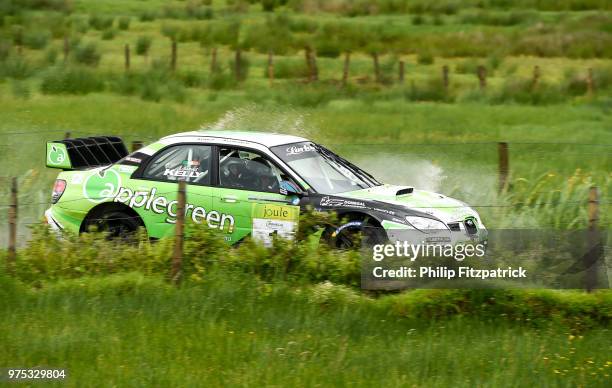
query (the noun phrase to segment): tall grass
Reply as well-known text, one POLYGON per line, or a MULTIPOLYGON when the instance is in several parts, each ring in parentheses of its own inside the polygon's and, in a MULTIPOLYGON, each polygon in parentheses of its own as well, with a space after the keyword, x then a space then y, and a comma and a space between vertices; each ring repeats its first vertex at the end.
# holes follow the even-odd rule
POLYGON ((378 309, 359 303, 317 303, 318 297, 292 290, 281 284, 263 284, 247 276, 211 274, 204 285, 173 290, 157 279, 128 274, 104 279, 87 278, 46 286, 40 291, 27 291, 3 279, 0 283, 1 302, 0 327, 0 363, 7 365, 44 365, 69 369, 68 385, 95 385, 102 381, 117 385, 199 385, 202 381, 211 386, 244 385, 348 385, 369 386, 374 382, 388 386, 417 385, 440 386, 468 386, 494 384, 498 386, 531 385, 574 385, 605 386, 609 337, 603 328, 581 333, 567 332, 554 325, 527 328, 507 323, 490 323, 465 316, 446 321, 434 319, 396 319, 384 308, 378 309), (532 373, 525 373, 525 365, 529 365, 532 373))

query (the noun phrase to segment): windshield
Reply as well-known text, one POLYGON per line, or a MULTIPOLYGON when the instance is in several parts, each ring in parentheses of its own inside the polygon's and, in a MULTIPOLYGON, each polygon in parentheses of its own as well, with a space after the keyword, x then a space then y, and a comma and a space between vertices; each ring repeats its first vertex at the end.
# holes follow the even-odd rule
POLYGON ((286 163, 318 193, 327 194, 333 194, 369 188, 381 184, 375 178, 351 163, 323 147, 310 142, 297 143, 273 147, 271 151, 286 163))

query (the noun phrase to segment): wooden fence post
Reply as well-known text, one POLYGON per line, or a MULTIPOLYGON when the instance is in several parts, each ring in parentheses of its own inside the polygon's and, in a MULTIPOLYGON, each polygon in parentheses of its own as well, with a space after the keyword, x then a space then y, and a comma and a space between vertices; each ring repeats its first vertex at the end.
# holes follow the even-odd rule
POLYGON ((477 70, 477 74, 479 81, 480 89, 483 90, 486 88, 486 69, 483 65, 479 65, 477 70))
POLYGON ((589 191, 588 210, 588 253, 584 256, 585 272, 585 287, 587 292, 591 292, 597 284, 597 271, 602 252, 600 244, 600 239, 598 227, 599 211, 599 206, 598 189, 594 185, 589 191))
POLYGON ((538 86, 540 79, 541 74, 540 69, 538 65, 535 65, 533 71, 532 86, 532 90, 533 90, 538 86))
POLYGON ((64 36, 63 43, 63 56, 64 62, 67 62, 70 50, 70 45, 69 38, 68 36, 64 36))
POLYGON ((125 61, 124 65, 125 67, 125 71, 129 71, 130 67, 130 48, 129 44, 125 44, 124 51, 125 61))
POLYGON ((172 40, 171 49, 171 70, 174 71, 176 70, 177 62, 177 43, 175 39, 172 40))
POLYGON ((449 85, 449 69, 448 65, 444 65, 442 68, 442 74, 444 90, 447 91, 448 91, 449 85))
POLYGON ((9 233, 8 240, 7 270, 13 273, 16 257, 17 226, 18 196, 17 177, 12 177, 11 181, 10 202, 8 212, 9 233))
POLYGON ((308 72, 308 81, 311 81, 313 77, 312 74, 313 74, 312 63, 310 57, 310 52, 311 50, 309 46, 307 45, 306 45, 304 54, 308 72))
POLYGON ((343 70, 342 81, 342 85, 345 86, 348 82, 349 71, 350 65, 350 59, 351 53, 348 51, 345 52, 343 70))
POLYGON ((241 77, 242 69, 241 71, 242 57, 242 53, 240 48, 237 48, 235 52, 235 69, 234 67, 235 73, 235 77, 237 81, 241 81, 241 77))
POLYGON ((374 72, 375 78, 375 82, 379 83, 381 82, 380 71, 379 57, 378 52, 373 52, 372 55, 374 72))
POLYGON ((268 55, 267 71, 269 80, 269 86, 272 87, 274 82, 274 63, 273 54, 272 50, 269 50, 268 55))
POLYGON ((594 92, 594 85, 593 74, 593 70, 592 68, 588 68, 587 73, 587 80, 586 78, 587 86, 587 92, 588 96, 592 96, 594 92))
POLYGON ((309 51, 309 56, 310 60, 312 73, 311 74, 311 81, 318 81, 318 69, 316 57, 316 53, 313 49, 309 51))
POLYGON ((211 51, 211 55, 210 72, 211 74, 215 72, 217 68, 217 48, 215 47, 213 47, 211 51))
POLYGON ((132 142, 132 147, 131 145, 132 152, 134 152, 142 148, 143 146, 143 141, 136 140, 132 142))
POLYGON ((508 142, 498 142, 498 184, 499 182, 498 190, 500 193, 504 191, 507 185, 509 169, 508 142))
POLYGON ((175 234, 174 247, 172 261, 171 281, 176 285, 180 284, 182 273, 182 260, 183 254, 184 232, 186 197, 186 182, 182 180, 178 182, 177 209, 176 213, 175 234))
POLYGON ((400 60, 399 63, 399 70, 398 79, 400 83, 404 83, 405 73, 405 62, 402 60, 400 60))

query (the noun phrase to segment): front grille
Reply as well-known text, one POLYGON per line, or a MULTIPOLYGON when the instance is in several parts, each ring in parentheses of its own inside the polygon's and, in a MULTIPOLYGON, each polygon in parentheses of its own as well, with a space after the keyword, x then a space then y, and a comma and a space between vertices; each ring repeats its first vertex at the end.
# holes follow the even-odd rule
POLYGON ((468 234, 476 234, 477 232, 476 220, 473 218, 468 218, 464 221, 464 225, 468 234))
POLYGON ((453 223, 449 223, 448 226, 451 231, 460 231, 460 224, 457 222, 453 223))

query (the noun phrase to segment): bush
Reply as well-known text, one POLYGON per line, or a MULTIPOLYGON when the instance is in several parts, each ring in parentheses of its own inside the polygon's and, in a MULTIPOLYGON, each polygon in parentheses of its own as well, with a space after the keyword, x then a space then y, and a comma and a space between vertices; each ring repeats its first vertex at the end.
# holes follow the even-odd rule
POLYGON ((412 19, 412 24, 415 25, 421 25, 425 23, 425 18, 421 15, 415 15, 412 19))
POLYGON ((0 40, 0 61, 5 61, 9 56, 11 52, 11 45, 8 41, 2 40, 0 40))
POLYGON ((430 65, 434 63, 434 56, 429 52, 420 52, 417 57, 417 62, 422 65, 430 65))
POLYGON ((114 29, 113 28, 109 28, 111 29, 104 30, 101 36, 101 39, 104 40, 113 40, 115 36, 116 33, 114 29))
POLYGON ((101 78, 94 72, 88 69, 80 67, 70 67, 66 68, 51 68, 42 76, 41 91, 44 94, 79 94, 79 95, 102 91, 104 88, 104 83, 101 78))
POLYGON ((70 19, 68 20, 68 24, 71 29, 77 32, 82 34, 86 33, 89 29, 90 25, 89 23, 89 19, 87 17, 80 15, 71 15, 70 19))
POLYGON ((197 2, 191 1, 186 4, 185 9, 185 16, 190 19, 204 20, 208 20, 213 18, 213 9, 209 6, 204 6, 197 2))
POLYGON ((56 63, 58 56, 58 50, 52 47, 46 51, 45 54, 44 59, 44 63, 48 65, 53 65, 56 63))
POLYGON ((448 94, 444 87, 442 79, 432 78, 424 85, 417 86, 413 81, 409 88, 404 93, 404 99, 412 101, 438 101, 453 102, 453 97, 448 94))
MULTIPOLYGON (((574 96, 586 95, 588 91, 587 72, 578 73, 575 71, 570 71, 565 76, 563 88, 567 94, 574 96)), ((612 68, 595 68, 593 71, 593 88, 595 92, 609 89, 612 84, 612 68)))
POLYGON ((201 72, 195 71, 186 71, 184 72, 180 72, 176 74, 177 78, 179 79, 183 86, 188 87, 198 87, 205 86, 206 82, 206 77, 201 72))
POLYGON ((139 36, 136 43, 136 54, 146 56, 148 53, 150 49, 152 42, 152 38, 149 36, 139 36))
POLYGON ((95 43, 91 42, 85 45, 79 45, 73 50, 73 54, 74 58, 77 63, 83 64, 91 66, 97 66, 101 58, 101 56, 95 43))
POLYGON ((129 29, 131 20, 129 16, 123 16, 118 19, 118 27, 119 29, 124 31, 129 29))
POLYGON ((22 81, 16 80, 11 83, 11 91, 14 97, 22 99, 29 99, 31 95, 29 84, 28 85, 27 81, 22 81))
POLYGON ((535 87, 531 79, 511 79, 506 81, 502 89, 491 97, 491 102, 496 103, 506 103, 513 102, 522 104, 539 105, 558 103, 563 101, 565 97, 559 88, 545 83, 541 80, 535 87))
MULTIPOLYGON (((298 78, 305 78, 309 76, 309 71, 306 65, 303 60, 297 60, 286 58, 277 58, 274 63, 274 74, 275 78, 281 79, 298 78)), ((268 72, 267 67, 264 70, 264 77, 268 77, 268 72)))
POLYGON ((28 77, 32 74, 33 70, 31 66, 23 57, 19 56, 11 56, 3 62, 0 62, 0 78, 5 77, 17 79, 24 79, 28 77))
POLYGON ((114 79, 110 86, 112 91, 124 95, 130 95, 139 96, 142 100, 158 102, 165 98, 168 98, 178 102, 185 102, 187 94, 183 84, 184 79, 176 77, 165 69, 156 69, 141 73, 131 72, 122 75, 114 79))
POLYGON ((42 49, 46 47, 48 43, 51 36, 48 31, 40 30, 27 30, 23 36, 23 45, 32 49, 42 49))
POLYGON ((149 22, 154 20, 158 17, 157 12, 151 10, 147 10, 140 13, 139 18, 140 21, 145 22, 149 22))
POLYGON ((105 30, 111 28, 114 22, 114 18, 112 17, 105 16, 94 14, 95 15, 90 15, 89 20, 89 25, 93 28, 100 31, 105 30))
POLYGON ((225 71, 219 70, 210 74, 208 79, 207 84, 209 88, 215 90, 219 90, 228 89, 236 86, 237 82, 233 74, 229 74, 225 71))

